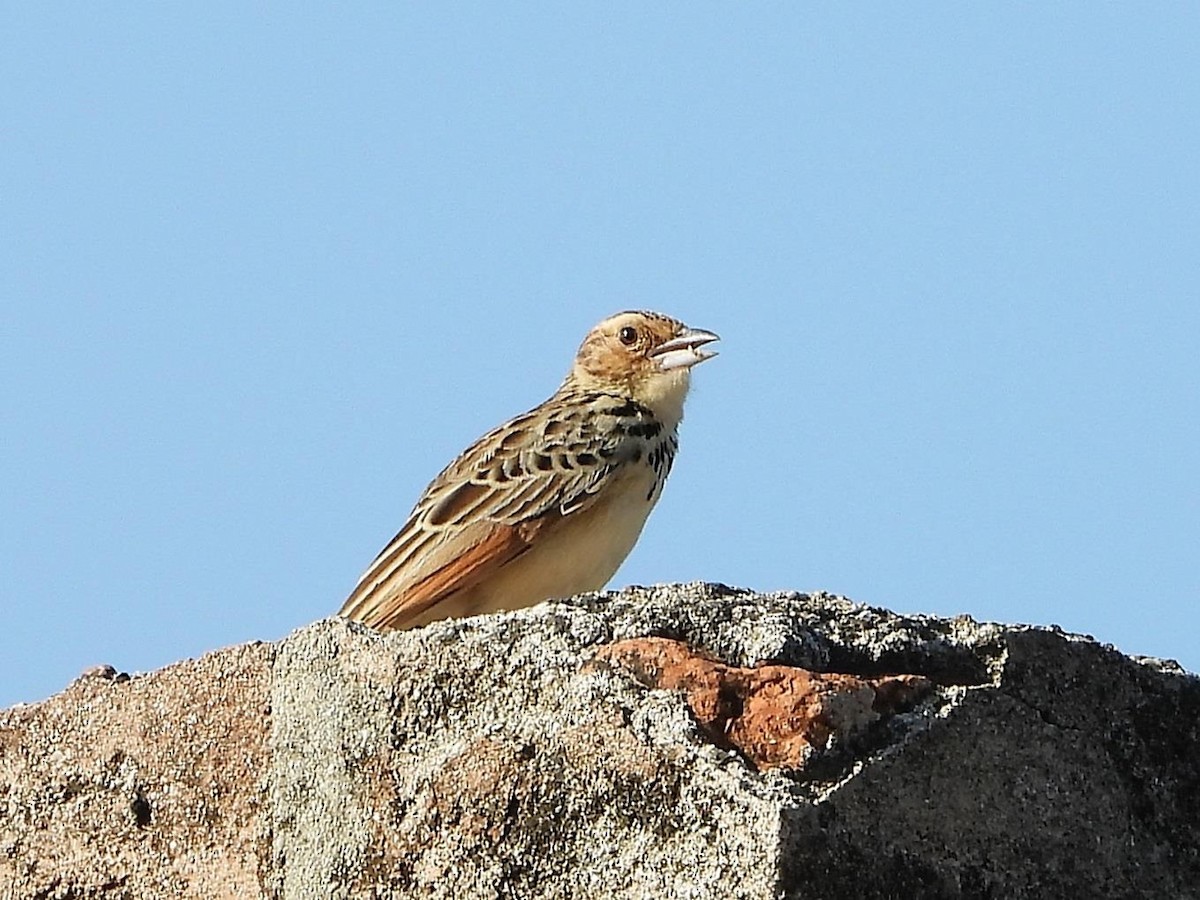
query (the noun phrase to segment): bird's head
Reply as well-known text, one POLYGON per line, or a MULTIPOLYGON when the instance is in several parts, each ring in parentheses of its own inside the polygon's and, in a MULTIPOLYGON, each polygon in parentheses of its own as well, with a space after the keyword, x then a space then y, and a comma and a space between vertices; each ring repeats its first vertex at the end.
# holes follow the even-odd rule
POLYGON ((582 343, 567 381, 577 387, 616 391, 652 409, 661 419, 678 421, 682 414, 682 406, 689 385, 690 371, 693 366, 718 354, 704 346, 719 339, 715 333, 688 327, 678 320, 651 311, 625 311, 604 320, 592 329, 582 343))

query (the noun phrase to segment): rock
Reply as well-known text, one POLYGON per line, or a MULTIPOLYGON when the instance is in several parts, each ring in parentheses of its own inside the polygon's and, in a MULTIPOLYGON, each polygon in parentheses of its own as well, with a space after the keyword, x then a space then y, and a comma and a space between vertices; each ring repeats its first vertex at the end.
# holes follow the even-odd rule
POLYGON ((264 643, 233 648, 125 681, 113 671, 87 673, 59 695, 36 705, 15 707, 0 714, 0 898, 17 898, 260 897, 260 866, 271 843, 263 815, 260 782, 267 775, 269 722, 267 706, 275 648, 264 643))
POLYGON ((755 594, 710 584, 631 589, 383 636, 337 620, 318 622, 277 643, 238 646, 124 681, 111 668, 80 679, 53 699, 0 712, 0 898, 279 897, 988 897, 1200 897, 1200 680, 1162 661, 1132 659, 1093 641, 1053 630, 896 615, 827 595, 755 594))

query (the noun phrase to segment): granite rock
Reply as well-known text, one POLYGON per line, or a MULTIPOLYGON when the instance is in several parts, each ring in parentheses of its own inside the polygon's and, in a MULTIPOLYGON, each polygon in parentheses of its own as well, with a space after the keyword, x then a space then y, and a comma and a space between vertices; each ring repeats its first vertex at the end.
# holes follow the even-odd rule
POLYGON ((46 702, 0 711, 0 898, 644 897, 743 898, 1200 897, 1200 681, 1169 663, 1128 657, 1086 638, 1050 629, 898 615, 829 595, 763 594, 694 583, 629 589, 383 636, 336 619, 315 623, 274 644, 247 644, 132 678, 101 666, 46 702), (802 752, 771 757, 771 741, 792 741, 803 734, 802 752))

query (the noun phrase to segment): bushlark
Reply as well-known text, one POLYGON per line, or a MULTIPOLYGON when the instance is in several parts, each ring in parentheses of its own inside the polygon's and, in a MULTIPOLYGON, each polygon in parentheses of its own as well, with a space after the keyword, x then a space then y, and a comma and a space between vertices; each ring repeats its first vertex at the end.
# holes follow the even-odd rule
POLYGON ((663 488, 678 447, 677 432, 693 366, 717 354, 705 346, 719 337, 657 313, 628 311, 604 320, 587 334, 562 385, 547 401, 484 435, 445 468, 426 489, 400 531, 370 565, 343 606, 340 614, 380 629, 420 625, 438 619, 530 606, 543 600, 601 589, 632 549, 663 488))

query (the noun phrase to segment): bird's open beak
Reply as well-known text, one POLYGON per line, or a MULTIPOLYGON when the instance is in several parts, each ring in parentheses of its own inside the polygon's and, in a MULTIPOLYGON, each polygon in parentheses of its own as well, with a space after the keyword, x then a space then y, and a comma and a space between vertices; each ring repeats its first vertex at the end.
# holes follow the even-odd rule
POLYGON ((681 368, 689 368, 699 363, 718 355, 716 351, 704 348, 705 344, 719 340, 719 336, 711 332, 698 329, 688 329, 682 334, 664 343, 651 351, 650 356, 657 360, 660 370, 665 371, 681 368))

